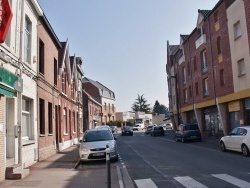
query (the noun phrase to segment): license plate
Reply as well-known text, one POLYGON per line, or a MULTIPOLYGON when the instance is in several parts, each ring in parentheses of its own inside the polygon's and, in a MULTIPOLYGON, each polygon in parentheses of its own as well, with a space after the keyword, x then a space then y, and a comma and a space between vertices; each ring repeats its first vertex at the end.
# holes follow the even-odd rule
POLYGON ((101 153, 93 153, 93 156, 101 156, 105 155, 103 152, 101 153))

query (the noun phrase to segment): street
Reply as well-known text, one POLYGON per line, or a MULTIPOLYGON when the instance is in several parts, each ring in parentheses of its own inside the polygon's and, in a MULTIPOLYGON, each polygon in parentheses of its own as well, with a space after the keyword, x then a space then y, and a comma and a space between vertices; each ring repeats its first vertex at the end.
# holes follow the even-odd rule
POLYGON ((207 147, 204 142, 190 142, 186 143, 176 142, 166 134, 166 136, 161 136, 153 137, 142 132, 135 131, 133 136, 118 136, 117 139, 120 157, 120 161, 123 167, 127 169, 130 176, 138 188, 154 187, 163 188, 195 187, 199 188, 212 187, 216 187, 220 188, 225 187, 229 188, 236 187, 250 188, 250 157, 244 157, 241 153, 229 152, 221 152, 217 146, 207 147))

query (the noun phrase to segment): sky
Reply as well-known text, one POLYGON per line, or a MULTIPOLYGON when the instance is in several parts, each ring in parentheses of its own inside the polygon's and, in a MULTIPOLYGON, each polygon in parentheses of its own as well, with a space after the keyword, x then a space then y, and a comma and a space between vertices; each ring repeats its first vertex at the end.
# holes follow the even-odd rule
POLYGON ((117 112, 131 111, 131 107, 139 95, 143 95, 152 108, 156 101, 168 107, 168 93, 166 67, 167 57, 167 40, 172 45, 180 45, 180 34, 190 34, 196 26, 198 15, 198 9, 205 10, 211 10, 219 0, 71 0, 38 0, 48 20, 57 36, 61 42, 69 41, 70 56, 74 55, 83 59, 83 66, 84 76, 101 83, 115 93, 116 100, 115 104, 117 112))

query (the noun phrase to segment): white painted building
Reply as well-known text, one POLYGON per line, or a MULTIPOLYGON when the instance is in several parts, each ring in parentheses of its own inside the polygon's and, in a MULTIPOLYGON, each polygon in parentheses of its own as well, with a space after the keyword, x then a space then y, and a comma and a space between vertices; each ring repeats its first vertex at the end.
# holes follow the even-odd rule
POLYGON ((23 169, 28 167, 37 162, 37 153, 38 149, 37 138, 37 86, 36 80, 37 70, 37 32, 38 16, 42 16, 43 13, 37 1, 37 0, 14 0, 10 2, 13 15, 8 35, 4 43, 0 44, 0 71, 2 71, 0 85, 2 89, 0 92, 0 101, 2 105, 0 107, 0 119, 3 131, 0 130, 0 137, 5 136, 3 152, 0 153, 1 166, 5 167, 0 168, 0 182, 3 177, 1 175, 8 167, 19 166, 23 169), (8 83, 8 82, 14 79, 15 81, 8 83), (5 81, 2 80, 6 77, 5 81))

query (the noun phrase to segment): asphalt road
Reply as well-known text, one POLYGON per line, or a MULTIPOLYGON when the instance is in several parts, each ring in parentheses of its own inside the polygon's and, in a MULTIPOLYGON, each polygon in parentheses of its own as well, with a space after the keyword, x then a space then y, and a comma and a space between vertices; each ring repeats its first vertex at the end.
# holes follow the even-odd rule
POLYGON ((167 136, 161 136, 153 137, 142 132, 138 132, 134 131, 134 136, 122 136, 118 135, 117 139, 120 158, 123 167, 126 168, 130 176, 134 183, 135 187, 142 188, 181 188, 185 187, 192 188, 204 188, 208 187, 213 188, 232 188, 239 187, 250 188, 250 157, 244 157, 241 153, 229 152, 222 152, 216 147, 213 148, 207 147, 201 142, 192 142, 186 143, 176 142, 171 138, 167 136))

